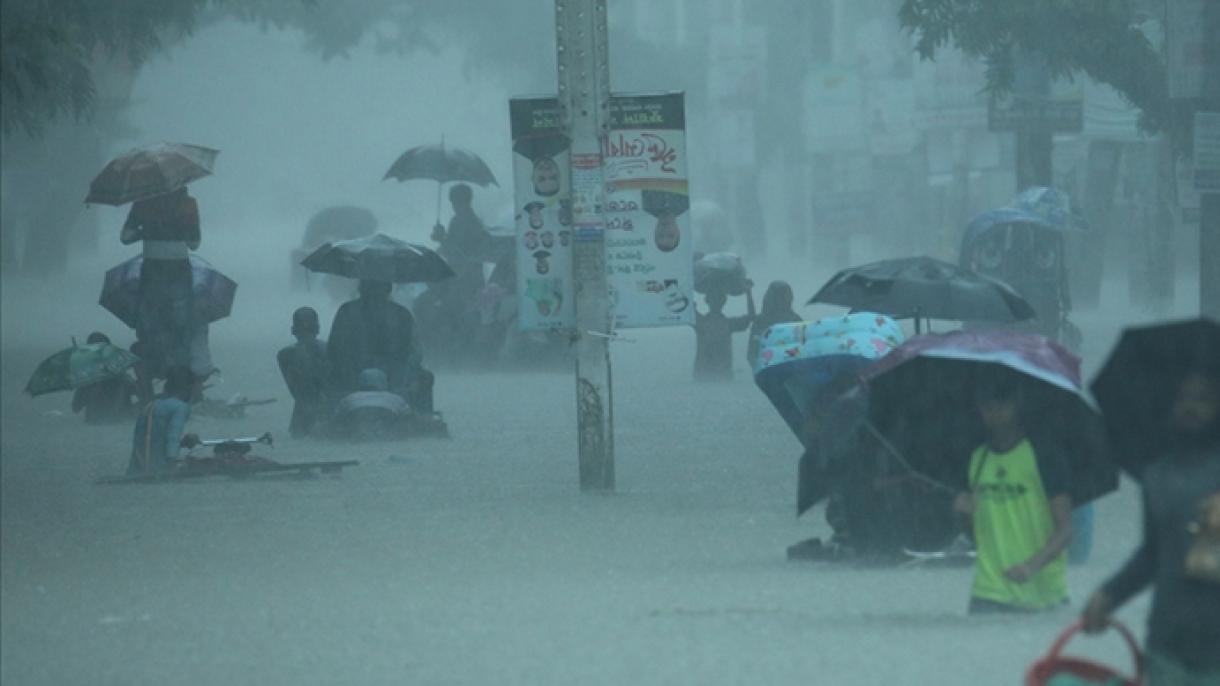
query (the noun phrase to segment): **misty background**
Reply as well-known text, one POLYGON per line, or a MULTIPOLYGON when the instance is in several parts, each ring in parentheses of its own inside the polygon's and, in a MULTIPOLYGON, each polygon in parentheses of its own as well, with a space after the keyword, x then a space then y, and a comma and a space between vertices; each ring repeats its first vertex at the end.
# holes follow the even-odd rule
MULTIPOLYGON (((827 530, 820 508, 797 521, 791 507, 799 445, 752 383, 737 339, 735 383, 708 388, 690 381, 694 334, 686 328, 630 331, 634 343, 613 343, 618 493, 602 498, 578 493, 572 375, 438 371, 437 401, 454 439, 362 448, 286 439, 271 458, 362 460, 337 480, 162 485, 118 490, 92 485, 99 476, 121 473, 130 451, 131 427, 84 427, 61 394, 31 399, 20 391, 38 360, 97 329, 125 347, 134 336, 96 303, 105 270, 137 253, 117 240, 127 209, 82 205, 91 178, 116 154, 161 140, 220 148, 214 175, 190 185, 203 221, 200 254, 240 284, 232 317, 211 325, 212 354, 224 377, 214 394, 278 398, 239 420, 192 419, 203 435, 285 434, 291 405, 273 360, 298 305, 316 306, 326 333, 338 302, 325 292, 292 290, 292 255, 312 214, 332 204, 367 206, 390 236, 427 244, 436 211, 436 184, 381 179, 406 148, 444 140, 480 154, 504 186, 475 190, 474 207, 488 227, 511 224, 509 97, 555 92, 554 3, 522 0, 165 1, 112 4, 159 22, 140 59, 95 45, 85 57, 97 87, 91 116, 12 120, 0 150, 0 406, 3 420, 0 669, 6 683, 823 683, 1013 683, 1073 615, 1071 610, 1022 622, 964 617, 971 570, 828 568, 787 563, 784 547, 827 530)), ((610 71, 614 92, 684 90, 695 244, 740 252, 760 290, 773 278, 792 282, 801 314, 812 319, 841 309, 799 306, 836 270, 875 259, 923 254, 955 261, 964 225, 979 211, 1006 204, 1019 188, 1015 135, 987 131, 987 65, 947 45, 925 61, 899 20, 900 0, 610 0, 610 71)), ((1170 135, 1141 132, 1139 110, 1114 90, 1080 73, 1055 87, 1084 101, 1084 131, 1053 136, 1053 184, 1069 193, 1090 227, 1069 246, 1075 321, 1082 327, 1085 376, 1097 368, 1124 325, 1198 311, 1198 201, 1180 181, 1170 135)), ((1095 557, 1069 575, 1075 603, 1126 557, 1138 528, 1137 492, 1127 485, 1098 504, 1095 557)), ((1113 5, 1154 47, 1163 3, 1131 1, 1113 5)), ((1122 646, 1097 640, 1080 650, 1124 665, 1122 646)), ((1147 602, 1125 606, 1121 618, 1142 629, 1147 602)), ((3 0, 7 14, 39 1, 3 0)))

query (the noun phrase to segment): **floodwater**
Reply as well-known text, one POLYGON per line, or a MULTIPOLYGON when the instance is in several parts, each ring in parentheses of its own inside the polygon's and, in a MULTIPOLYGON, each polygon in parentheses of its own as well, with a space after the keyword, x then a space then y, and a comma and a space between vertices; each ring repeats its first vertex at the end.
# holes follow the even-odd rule
MULTIPOLYGON (((1069 573, 1074 609, 1039 617, 971 618, 964 614, 970 580, 969 569, 867 569, 785 561, 786 546, 826 530, 820 511, 793 518, 797 444, 742 369, 732 385, 696 385, 688 378, 693 337, 687 330, 636 332, 614 347, 618 489, 613 495, 581 495, 576 482, 573 382, 569 374, 439 374, 436 401, 450 423, 452 439, 356 445, 290 440, 285 433, 290 407, 272 358, 286 339, 291 301, 273 310, 243 309, 213 329, 213 350, 225 380, 212 394, 280 398, 238 420, 195 418, 190 429, 208 437, 277 433, 271 457, 281 460, 359 459, 360 465, 334 478, 116 486, 93 485, 97 477, 122 472, 129 452, 130 427, 87 427, 69 412, 65 394, 30 400, 20 391, 34 364, 63 338, 108 323, 87 292, 58 291, 74 304, 29 319, 40 288, 10 281, 5 289, 0 534, 0 681, 6 684, 838 684, 1014 684, 1068 622, 1088 592, 1124 559, 1137 535, 1138 504, 1131 484, 1098 504, 1094 558, 1069 573)), ((1082 317, 1093 369, 1118 330, 1120 317, 1082 317)), ((1073 644, 1118 666, 1128 661, 1116 636, 1073 644)), ((1120 617, 1142 631, 1147 596, 1122 609, 1120 617)))

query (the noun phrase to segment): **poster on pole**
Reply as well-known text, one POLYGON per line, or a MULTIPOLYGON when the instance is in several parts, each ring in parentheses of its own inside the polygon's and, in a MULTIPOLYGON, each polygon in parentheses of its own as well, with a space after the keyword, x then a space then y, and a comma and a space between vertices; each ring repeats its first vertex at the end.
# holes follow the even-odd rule
POLYGON ((518 98, 510 100, 510 119, 513 148, 514 202, 519 329, 526 331, 549 330, 572 327, 574 323, 572 269, 572 213, 567 159, 570 141, 563 131, 557 100, 553 98, 518 98))
POLYGON ((606 199, 605 205, 607 266, 616 328, 637 328, 688 325, 694 323, 693 260, 685 133, 684 95, 680 92, 650 95, 622 95, 611 98, 610 133, 603 150, 606 199))
MULTIPOLYGON (((680 92, 651 95, 625 95, 612 97, 610 119, 611 131, 603 150, 605 240, 610 298, 616 329, 686 325, 694 322, 693 264, 685 138, 684 96, 680 92)), ((575 323, 571 245, 578 237, 572 224, 571 182, 567 158, 570 141, 563 132, 556 98, 513 98, 509 105, 513 148, 519 329, 531 331, 571 328, 575 323)))

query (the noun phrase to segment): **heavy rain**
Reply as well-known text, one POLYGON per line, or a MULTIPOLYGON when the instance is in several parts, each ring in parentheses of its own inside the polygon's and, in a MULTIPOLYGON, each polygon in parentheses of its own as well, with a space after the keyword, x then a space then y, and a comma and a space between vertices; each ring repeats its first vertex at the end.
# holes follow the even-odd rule
POLYGON ((6 684, 945 684, 1220 684, 1220 4, 1212 0, 95 0, 0 0, 0 682, 6 684))

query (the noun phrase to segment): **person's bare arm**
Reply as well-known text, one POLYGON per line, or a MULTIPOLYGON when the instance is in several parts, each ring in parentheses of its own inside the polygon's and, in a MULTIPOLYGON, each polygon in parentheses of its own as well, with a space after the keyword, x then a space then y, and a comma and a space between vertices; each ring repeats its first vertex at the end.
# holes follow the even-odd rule
POLYGON ((128 245, 142 239, 142 222, 134 206, 130 211, 122 229, 120 236, 121 244, 128 245))
POLYGON ((185 209, 188 226, 185 242, 190 250, 198 250, 201 243, 201 235, 200 220, 197 202, 193 199, 189 199, 185 209))
POLYGON ((1055 528, 1050 537, 1041 549, 1025 562, 1005 571, 1005 576, 1015 582, 1024 583, 1063 552, 1069 544, 1072 536, 1072 509, 1071 498, 1064 493, 1051 498, 1050 505, 1055 528))

